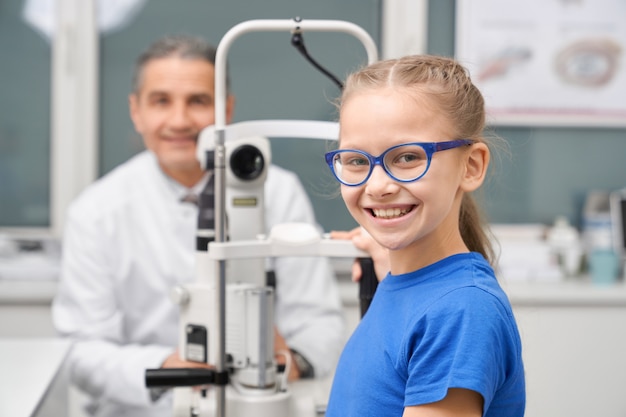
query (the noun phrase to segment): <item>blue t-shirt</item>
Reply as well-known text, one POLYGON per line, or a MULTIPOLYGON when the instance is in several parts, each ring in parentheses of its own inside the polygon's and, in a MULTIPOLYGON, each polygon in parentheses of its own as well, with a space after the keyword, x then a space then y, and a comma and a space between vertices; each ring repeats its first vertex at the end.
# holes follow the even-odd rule
POLYGON ((431 403, 444 399, 449 388, 463 388, 479 392, 484 400, 483 416, 491 417, 500 416, 515 417, 524 415, 525 403, 525 384, 520 337, 508 298, 499 286, 492 268, 479 253, 454 255, 414 272, 395 276, 390 274, 380 283, 370 306, 345 347, 336 370, 326 415, 332 417, 401 416, 405 407, 431 403))

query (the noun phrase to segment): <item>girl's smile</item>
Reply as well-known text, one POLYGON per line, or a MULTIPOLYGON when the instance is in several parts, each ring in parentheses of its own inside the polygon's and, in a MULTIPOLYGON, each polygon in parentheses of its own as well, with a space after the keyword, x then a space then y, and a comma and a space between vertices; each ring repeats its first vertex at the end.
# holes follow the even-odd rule
POLYGON ((403 217, 408 213, 412 211, 415 206, 412 205, 408 207, 377 208, 373 208, 369 209, 374 217, 381 219, 393 219, 403 217))

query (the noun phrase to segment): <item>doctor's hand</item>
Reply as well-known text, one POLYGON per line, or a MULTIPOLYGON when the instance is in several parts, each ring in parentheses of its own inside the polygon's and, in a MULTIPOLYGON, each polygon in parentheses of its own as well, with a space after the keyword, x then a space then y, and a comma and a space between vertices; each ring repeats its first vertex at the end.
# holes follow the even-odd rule
MULTIPOLYGON (((390 270, 390 266, 388 250, 377 243, 362 227, 357 227, 349 231, 331 231, 330 236, 333 239, 351 240, 357 248, 368 253, 372 259, 376 276, 379 282, 383 279, 390 270)), ((357 282, 361 279, 362 273, 361 267, 357 259, 352 265, 352 281, 357 282)))
MULTIPOLYGON (((202 363, 193 361, 188 361, 180 359, 180 355, 178 349, 165 359, 160 368, 195 368, 214 369, 215 367, 206 363, 202 363)), ((191 388, 195 391, 199 391, 205 389, 211 385, 199 385, 191 388)))
POLYGON ((202 368, 213 369, 214 367, 206 363, 197 362, 193 361, 188 361, 181 359, 178 350, 169 355, 162 364, 160 368, 202 368))
POLYGON ((287 344, 285 340, 275 327, 274 329, 274 348, 276 360, 279 365, 284 365, 287 359, 286 359, 285 355, 289 355, 291 360, 291 366, 287 377, 290 382, 300 379, 300 372, 294 359, 290 349, 287 344))

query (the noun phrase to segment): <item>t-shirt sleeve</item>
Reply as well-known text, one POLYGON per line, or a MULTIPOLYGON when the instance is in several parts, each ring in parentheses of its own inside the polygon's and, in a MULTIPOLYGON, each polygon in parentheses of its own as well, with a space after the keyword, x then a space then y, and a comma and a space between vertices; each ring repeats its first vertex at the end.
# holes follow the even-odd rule
POLYGON ((452 291, 432 303, 423 317, 415 323, 411 338, 406 344, 405 358, 408 364, 408 377, 405 396, 405 406, 425 404, 439 401, 445 397, 449 388, 462 388, 476 391, 483 396, 485 409, 487 409, 497 389, 505 381, 508 367, 513 366, 509 359, 517 356, 514 332, 514 320, 510 311, 496 296, 476 287, 467 287, 452 291))

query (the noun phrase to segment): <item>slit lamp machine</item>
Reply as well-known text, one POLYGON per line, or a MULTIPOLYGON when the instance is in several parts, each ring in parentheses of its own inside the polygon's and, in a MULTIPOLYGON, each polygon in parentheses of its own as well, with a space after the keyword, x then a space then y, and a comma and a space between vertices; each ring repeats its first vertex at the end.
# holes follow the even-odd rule
POLYGON ((261 417, 316 416, 316 409, 312 398, 294 396, 287 383, 288 368, 279 372, 274 356, 274 316, 273 289, 266 284, 265 259, 269 257, 296 256, 314 256, 355 258, 368 256, 354 247, 350 241, 332 240, 321 235, 311 224, 284 224, 274 227, 267 237, 264 226, 263 188, 271 157, 268 138, 277 137, 337 140, 339 132, 338 123, 318 121, 274 120, 250 121, 226 125, 226 59, 229 48, 237 37, 250 32, 287 31, 292 33, 292 44, 314 65, 341 86, 340 82, 307 55, 302 36, 303 32, 342 32, 354 36, 365 46, 369 64, 377 61, 377 51, 374 41, 362 28, 352 23, 338 20, 294 20, 252 20, 243 22, 230 29, 218 44, 215 65, 215 124, 203 130, 198 140, 197 155, 204 169, 213 169, 214 220, 202 218, 212 201, 203 193, 200 198, 196 259, 196 279, 193 283, 173 289, 173 298, 180 308, 179 351, 182 359, 215 365, 213 369, 148 369, 145 376, 147 388, 174 388, 174 416, 179 417, 228 417, 251 416, 261 417), (197 386, 210 386, 202 390, 197 386))

